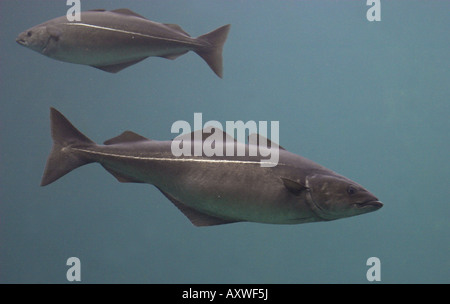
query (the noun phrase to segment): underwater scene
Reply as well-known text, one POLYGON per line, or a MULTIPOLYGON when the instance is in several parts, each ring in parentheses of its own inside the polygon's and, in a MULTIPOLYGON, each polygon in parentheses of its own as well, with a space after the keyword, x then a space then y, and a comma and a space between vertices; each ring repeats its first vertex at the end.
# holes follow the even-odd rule
POLYGON ((316 283, 450 283, 450 51, 450 1, 215 0, 143 1, 103 0, 55 1, 45 0, 0 0, 0 283, 289 284, 316 283))

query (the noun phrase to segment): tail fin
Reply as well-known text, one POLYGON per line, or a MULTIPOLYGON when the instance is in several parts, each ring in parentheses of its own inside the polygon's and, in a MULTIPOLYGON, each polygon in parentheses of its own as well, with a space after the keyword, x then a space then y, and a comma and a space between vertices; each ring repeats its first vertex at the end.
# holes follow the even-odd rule
POLYGON ((50 111, 51 129, 51 133, 53 140, 53 146, 50 155, 49 155, 41 182, 41 186, 48 185, 78 167, 91 162, 91 161, 79 156, 67 149, 74 145, 80 146, 85 145, 93 145, 93 142, 74 127, 60 112, 51 107, 50 111))
POLYGON ((198 37, 197 39, 203 40, 212 46, 205 49, 197 50, 196 53, 203 58, 213 71, 222 79, 223 74, 222 51, 230 29, 230 25, 225 25, 211 32, 204 35, 198 37))

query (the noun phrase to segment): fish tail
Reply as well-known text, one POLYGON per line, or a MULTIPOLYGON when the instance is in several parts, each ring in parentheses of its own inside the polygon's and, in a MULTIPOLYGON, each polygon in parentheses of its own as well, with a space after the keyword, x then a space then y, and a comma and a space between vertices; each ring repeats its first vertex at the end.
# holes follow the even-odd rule
POLYGON ((47 161, 43 176, 41 182, 41 186, 48 185, 73 170, 92 161, 73 152, 70 148, 74 146, 80 147, 93 145, 96 144, 75 128, 60 112, 51 107, 50 111, 51 129, 51 133, 53 141, 53 146, 47 161))
POLYGON ((211 46, 196 51, 197 54, 202 57, 214 72, 222 79, 223 74, 222 51, 230 29, 230 25, 226 25, 204 35, 198 37, 197 39, 205 41, 211 46))

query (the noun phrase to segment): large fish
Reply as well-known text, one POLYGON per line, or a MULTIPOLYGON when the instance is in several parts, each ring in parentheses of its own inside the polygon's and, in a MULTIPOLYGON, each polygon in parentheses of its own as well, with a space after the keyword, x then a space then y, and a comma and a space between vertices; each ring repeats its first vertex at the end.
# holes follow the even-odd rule
MULTIPOLYGON (((295 224, 320 221, 328 221, 375 211, 382 207, 382 203, 372 194, 356 183, 307 159, 279 148, 279 163, 272 167, 264 167, 260 165, 261 157, 257 156, 184 156, 174 157, 171 151, 171 141, 157 141, 148 139, 129 131, 107 141, 102 145, 97 145, 79 131, 60 113, 52 107, 51 112, 51 130, 53 141, 53 147, 47 162, 41 185, 48 185, 77 167, 90 163, 98 162, 121 182, 132 182, 154 184, 195 226, 209 226, 243 221, 278 224, 295 224)), ((249 145, 232 141, 231 145, 245 145, 248 152, 249 145)), ((197 138, 191 134, 189 138, 197 138)))
POLYGON ((194 51, 204 59, 211 68, 221 78, 223 73, 222 58, 222 49, 228 34, 230 25, 226 25, 197 38, 193 38, 179 26, 175 24, 164 24, 151 21, 127 9, 118 9, 113 11, 97 10, 81 12, 81 21, 69 22, 66 16, 56 18, 34 27, 20 34, 16 40, 20 44, 51 58, 67 62, 92 66, 107 72, 115 73, 144 59, 151 56, 163 57, 169 59, 174 59, 190 51, 194 51))

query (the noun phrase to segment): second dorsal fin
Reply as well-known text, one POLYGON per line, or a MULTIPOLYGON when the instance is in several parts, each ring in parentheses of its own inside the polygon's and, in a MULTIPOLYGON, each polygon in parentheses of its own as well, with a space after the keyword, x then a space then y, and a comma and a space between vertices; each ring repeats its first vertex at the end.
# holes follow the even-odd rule
POLYGON ((148 19, 130 10, 125 8, 123 8, 119 9, 111 10, 111 12, 114 12, 120 14, 131 16, 133 16, 148 20, 148 19))
POLYGON ((121 134, 104 142, 105 145, 110 145, 114 144, 127 143, 145 141, 150 141, 150 139, 144 137, 131 131, 126 131, 121 134))
POLYGON ((265 139, 266 143, 266 145, 268 148, 275 147, 273 148, 277 147, 282 150, 286 150, 283 147, 267 138, 261 135, 255 133, 248 135, 248 143, 251 144, 255 144, 259 146, 260 144, 260 140, 264 141, 265 139))
POLYGON ((181 28, 182 27, 176 24, 163 24, 166 26, 181 33, 190 37, 190 35, 185 31, 181 28))

